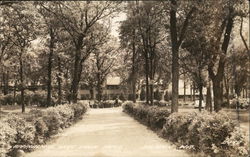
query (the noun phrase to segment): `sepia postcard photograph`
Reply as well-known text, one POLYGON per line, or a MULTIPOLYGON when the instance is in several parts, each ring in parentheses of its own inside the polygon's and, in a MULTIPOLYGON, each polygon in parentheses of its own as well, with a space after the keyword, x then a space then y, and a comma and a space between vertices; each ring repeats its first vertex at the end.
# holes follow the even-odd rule
POLYGON ((106 0, 101 1, 93 0, 24 1, 20 0, 0 0, 0 157, 250 157, 250 1, 246 0, 156 0, 152 1, 144 0, 106 0))

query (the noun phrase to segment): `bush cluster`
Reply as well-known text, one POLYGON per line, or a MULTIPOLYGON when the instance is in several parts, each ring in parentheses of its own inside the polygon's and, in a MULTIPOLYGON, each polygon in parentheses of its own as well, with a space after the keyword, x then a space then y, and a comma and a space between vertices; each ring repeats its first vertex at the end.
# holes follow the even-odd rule
MULTIPOLYGON (((46 91, 41 91, 42 90, 38 91, 34 91, 36 92, 29 91, 25 91, 24 98, 24 104, 27 105, 31 105, 44 106, 47 102, 47 95, 46 91)), ((1 95, 0 98, 0 103, 3 105, 14 105, 15 103, 17 104, 21 104, 21 93, 19 92, 17 92, 15 98, 13 94, 1 95)), ((55 104, 56 101, 54 97, 52 97, 51 102, 52 105, 55 104)))
POLYGON ((131 115, 140 121, 153 129, 162 129, 162 128, 166 121, 165 117, 166 117, 170 115, 170 112, 165 108, 159 108, 155 106, 137 105, 130 101, 128 101, 124 103, 122 105, 125 112, 131 115))
POLYGON ((145 122, 144 124, 153 128, 161 129, 162 136, 167 139, 175 143, 182 148, 192 150, 190 151, 200 152, 206 156, 222 157, 247 156, 248 152, 248 144, 246 135, 240 129, 233 120, 231 120, 225 112, 211 113, 204 111, 205 112, 182 113, 175 113, 171 114, 165 109, 157 107, 152 107, 141 105, 136 105, 131 102, 127 102, 123 104, 123 110, 137 119, 137 120, 145 122))
POLYGON ((95 103, 89 106, 92 108, 106 108, 117 107, 121 106, 122 102, 121 100, 107 100, 103 101, 100 101, 102 102, 96 101, 95 102, 95 103))
MULTIPOLYGON (((241 109, 249 109, 250 105, 250 104, 249 100, 245 99, 241 99, 240 101, 239 99, 239 106, 238 107, 241 109)), ((231 108, 236 109, 237 108, 237 99, 234 98, 230 104, 228 105, 227 103, 227 107, 228 106, 231 108)))
POLYGON ((14 146, 20 146, 27 145, 29 146, 43 144, 52 136, 62 131, 61 130, 70 126, 76 121, 80 119, 87 109, 88 104, 82 102, 75 104, 67 104, 54 107, 50 107, 44 110, 33 109, 28 113, 24 115, 11 114, 0 121, 0 129, 1 127, 0 136, 0 157, 9 156, 13 156, 17 149, 23 149, 23 151, 30 151, 33 149, 28 147, 22 148, 17 148, 14 146))

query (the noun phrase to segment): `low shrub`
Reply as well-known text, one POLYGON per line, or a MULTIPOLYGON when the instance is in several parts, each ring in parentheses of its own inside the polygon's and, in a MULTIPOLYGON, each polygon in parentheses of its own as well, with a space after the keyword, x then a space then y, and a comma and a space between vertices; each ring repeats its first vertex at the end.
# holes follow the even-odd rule
POLYGON ((114 102, 115 104, 114 100, 107 100, 100 103, 101 105, 102 103, 102 107, 105 108, 109 108, 114 107, 114 102))
MULTIPOLYGON (((74 109, 68 105, 61 105, 57 107, 60 115, 61 116, 62 124, 60 127, 62 128, 66 128, 70 126, 72 123, 74 119, 74 109)), ((84 110, 83 108, 82 110, 84 110)))
POLYGON ((147 117, 149 125, 151 128, 162 129, 164 124, 165 124, 166 120, 165 116, 166 117, 168 117, 170 114, 169 110, 168 110, 165 108, 159 108, 155 106, 151 107, 149 107, 148 110, 148 117, 147 117))
POLYGON ((1 157, 5 157, 7 153, 11 151, 12 146, 15 141, 16 136, 17 132, 16 134, 16 129, 10 127, 8 123, 6 122, 4 122, 0 121, 0 129, 1 127, 0 136, 0 155, 1 157))
POLYGON ((229 118, 226 113, 221 112, 212 114, 205 111, 200 113, 197 112, 193 113, 185 113, 187 114, 179 113, 174 113, 169 116, 166 120, 166 122, 162 130, 164 137, 180 145, 188 146, 192 146, 194 151, 201 152, 205 154, 209 154, 211 156, 223 156, 227 157, 236 156, 247 156, 248 144, 245 136, 243 132, 237 131, 239 129, 236 125, 234 121, 229 118), (237 143, 234 147, 232 143, 237 143))
MULTIPOLYGON (((47 92, 43 90, 39 90, 34 92, 32 91, 27 91, 26 89, 24 96, 24 104, 27 105, 33 105, 42 106, 46 106, 47 100, 47 92)), ((0 97, 0 101, 2 105, 14 105, 15 103, 17 104, 21 104, 21 93, 19 92, 17 92, 15 97, 15 99, 13 94, 1 95, 0 97)), ((56 103, 56 99, 53 97, 51 97, 51 105, 54 105, 56 103)))
POLYGON ((187 141, 187 138, 191 138, 187 136, 186 136, 188 132, 188 128, 192 121, 193 115, 194 114, 186 114, 172 113, 166 120, 166 122, 163 128, 163 135, 169 139, 170 141, 174 142, 187 141))
POLYGON ((122 105, 122 101, 118 99, 116 100, 108 100, 97 102, 99 101, 95 101, 94 104, 90 105, 91 108, 105 108, 118 107, 122 105))
POLYGON ((154 105, 160 107, 168 106, 168 102, 164 101, 165 100, 157 101, 159 100, 154 100, 154 105))
POLYGON ((43 144, 53 135, 57 134, 63 129, 72 125, 75 121, 79 120, 82 116, 87 110, 88 103, 80 102, 75 104, 67 104, 54 107, 50 107, 44 110, 40 110, 34 109, 28 113, 23 115, 11 114, 0 121, 0 129, 1 127, 0 134, 0 156, 3 157, 8 155, 13 156, 18 149, 22 149, 24 151, 32 151, 31 147, 14 147, 17 146, 43 144))
POLYGON ((140 121, 153 129, 162 129, 162 128, 165 123, 165 117, 169 116, 170 112, 165 108, 159 108, 155 106, 149 106, 134 104, 134 103, 130 101, 126 101, 128 102, 123 103, 123 111, 131 115, 140 121))
POLYGON ((58 112, 57 108, 49 107, 46 111, 43 117, 43 120, 48 128, 48 137, 49 137, 56 134, 60 132, 62 128, 60 127, 63 126, 63 119, 62 121, 63 117, 62 118, 60 114, 59 115, 59 110, 58 112))
POLYGON ((248 156, 249 154, 248 149, 249 147, 247 141, 242 134, 243 131, 238 127, 232 131, 229 136, 227 136, 225 140, 222 143, 222 145, 226 146, 224 148, 213 145, 212 148, 215 154, 220 154, 222 156, 248 156))
POLYGON ((13 98, 13 94, 9 94, 5 95, 1 95, 0 98, 0 103, 3 105, 12 105, 16 102, 15 101, 13 98))
MULTIPOLYGON (((12 142, 12 146, 18 145, 32 145, 34 144, 35 134, 35 128, 33 124, 32 126, 32 123, 27 122, 25 118, 25 117, 14 114, 12 115, 11 115, 3 121, 5 122, 13 129, 14 129, 16 134, 15 135, 15 139, 13 143, 12 142)), ((14 147, 8 152, 11 156, 12 156, 18 148, 14 147)), ((33 149, 29 148, 25 148, 25 151, 30 151, 33 149)))
POLYGON ((35 128, 36 130, 34 142, 38 144, 44 144, 47 139, 48 139, 49 135, 49 129, 44 121, 45 120, 41 117, 39 117, 34 123, 35 128))
POLYGON ((127 100, 126 99, 123 93, 122 92, 119 96, 119 100, 123 101, 127 100))
POLYGON ((178 145, 181 149, 187 149, 192 151, 199 152, 208 156, 219 157, 233 157, 237 156, 242 157, 246 157, 248 153, 248 144, 246 135, 237 127, 235 122, 231 119, 229 117, 225 112, 211 113, 205 111, 201 112, 185 113, 175 113, 171 114, 167 109, 162 107, 150 106, 135 104, 130 101, 126 101, 128 102, 123 103, 123 111, 131 115, 144 124, 154 129, 161 130, 162 136, 167 139, 178 145))
MULTIPOLYGON (((40 106, 46 106, 47 102, 47 92, 43 90, 38 90, 38 91, 30 93, 30 94, 32 97, 30 99, 30 104, 40 106)), ((56 104, 56 100, 52 95, 51 100, 51 105, 55 105, 56 104)))
POLYGON ((84 102, 79 102, 75 104, 70 104, 70 106, 73 110, 74 115, 74 119, 75 121, 79 119, 81 119, 81 117, 87 110, 87 108, 88 104, 84 102))

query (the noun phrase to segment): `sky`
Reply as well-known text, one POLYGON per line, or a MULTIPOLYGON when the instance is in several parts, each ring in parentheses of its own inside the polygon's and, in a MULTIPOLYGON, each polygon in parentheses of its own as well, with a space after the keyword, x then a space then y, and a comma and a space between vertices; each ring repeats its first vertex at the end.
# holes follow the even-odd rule
POLYGON ((120 22, 126 20, 126 13, 120 12, 122 13, 120 13, 115 17, 112 19, 111 34, 119 39, 119 30, 120 22))

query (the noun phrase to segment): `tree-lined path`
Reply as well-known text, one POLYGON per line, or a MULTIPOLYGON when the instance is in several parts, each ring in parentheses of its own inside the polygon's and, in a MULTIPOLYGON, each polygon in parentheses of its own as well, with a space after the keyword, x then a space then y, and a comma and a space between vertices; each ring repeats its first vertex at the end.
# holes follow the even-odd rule
POLYGON ((46 148, 41 148, 25 156, 30 157, 47 157, 58 156, 62 157, 66 156, 75 157, 119 157, 163 157, 172 156, 182 157, 189 156, 184 151, 175 149, 175 147, 170 144, 159 137, 152 131, 147 128, 130 117, 125 113, 123 113, 121 108, 111 108, 107 109, 90 109, 83 119, 79 122, 70 128, 65 130, 55 141, 51 141, 51 144, 46 145, 46 148))

